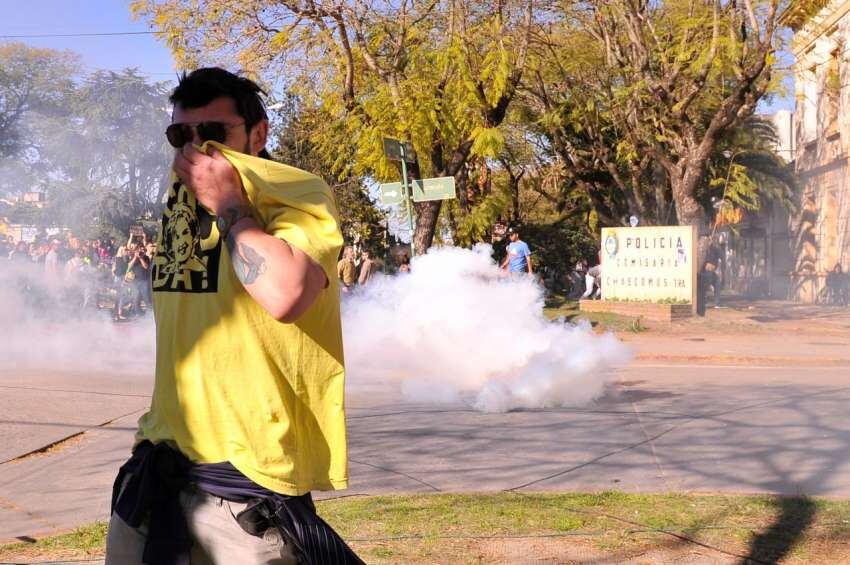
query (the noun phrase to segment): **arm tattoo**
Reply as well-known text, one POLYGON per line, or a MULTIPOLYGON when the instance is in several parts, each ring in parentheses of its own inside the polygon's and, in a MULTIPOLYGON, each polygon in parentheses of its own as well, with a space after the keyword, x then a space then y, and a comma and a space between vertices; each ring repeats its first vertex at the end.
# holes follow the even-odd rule
POLYGON ((244 244, 237 244, 234 240, 233 234, 226 238, 226 243, 231 256, 232 264, 236 273, 237 277, 243 285, 249 285, 255 282, 266 269, 265 258, 261 255, 253 248, 244 244))

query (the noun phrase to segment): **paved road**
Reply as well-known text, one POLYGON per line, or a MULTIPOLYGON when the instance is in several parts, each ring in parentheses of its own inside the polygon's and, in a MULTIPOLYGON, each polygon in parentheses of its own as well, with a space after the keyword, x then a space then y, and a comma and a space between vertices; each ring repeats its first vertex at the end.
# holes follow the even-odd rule
MULTIPOLYGON (((798 367, 637 365, 621 370, 618 381, 603 398, 585 408, 486 414, 475 412, 462 404, 438 406, 406 402, 391 391, 352 390, 348 400, 352 487, 346 494, 465 491, 547 491, 615 489, 631 492, 705 491, 717 492, 757 492, 850 497, 850 420, 846 416, 850 395, 847 367, 798 367)), ((139 377, 99 381, 93 376, 85 386, 78 375, 37 378, 31 374, 24 389, 7 377, 2 380, 4 402, 0 438, 11 438, 34 431, 50 441, 84 428, 89 431, 53 451, 0 464, 0 540, 43 535, 107 516, 111 481, 119 464, 126 458, 139 412, 147 405, 148 380, 139 377)), ((31 450, 33 442, 18 441, 13 449, 3 444, 5 460, 31 450)))
POLYGON ((141 410, 148 406, 151 389, 150 381, 146 376, 152 372, 147 368, 117 374, 113 371, 60 372, 34 369, 17 371, 8 368, 0 371, 0 464, 68 437, 141 410))

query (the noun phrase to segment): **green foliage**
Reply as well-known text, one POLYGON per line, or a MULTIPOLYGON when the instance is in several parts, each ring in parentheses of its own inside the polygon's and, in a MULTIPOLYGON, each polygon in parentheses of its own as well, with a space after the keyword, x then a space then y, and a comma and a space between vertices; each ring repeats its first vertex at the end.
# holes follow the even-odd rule
POLYGON ((51 116, 64 113, 65 106, 72 98, 73 83, 70 78, 77 72, 78 58, 71 53, 31 47, 21 43, 0 43, 0 158, 2 162, 25 153, 33 142, 32 132, 34 115, 51 116))
MULTIPOLYGON (((537 123, 554 153, 574 167, 577 179, 591 186, 591 203, 602 221, 614 225, 625 215, 636 214, 649 224, 670 222, 701 223, 706 215, 695 203, 713 178, 705 175, 717 142, 754 112, 760 98, 770 95, 779 85, 774 53, 781 40, 773 35, 779 15, 766 1, 749 15, 750 4, 740 9, 715 9, 715 2, 633 2, 610 0, 605 2, 561 3, 565 26, 556 26, 543 44, 547 50, 541 54, 541 80, 530 85, 528 104, 532 110, 547 112, 537 123), (675 218, 670 212, 674 208, 688 216, 675 218), (560 119, 552 119, 551 112, 557 111, 560 119)), ((762 190, 757 180, 740 169, 730 172, 730 197, 752 208, 760 204, 753 195, 762 190)))
POLYGON ((557 224, 530 224, 523 226, 524 238, 534 250, 534 257, 535 262, 539 261, 539 265, 558 273, 565 273, 572 270, 577 262, 581 259, 595 260, 600 245, 586 227, 577 222, 573 223, 564 223, 557 224))
POLYGON ((495 189, 481 200, 464 215, 460 209, 459 204, 455 201, 449 202, 450 212, 459 215, 454 236, 455 244, 468 247, 475 243, 488 240, 493 224, 503 216, 510 205, 510 194, 506 186, 502 186, 495 189))
POLYGON ((478 127, 473 130, 472 135, 474 141, 471 148, 471 154, 480 157, 488 157, 495 158, 500 154, 504 146, 505 141, 504 137, 498 128, 494 128, 478 127))
POLYGON ((383 154, 383 137, 411 140, 418 158, 408 169, 413 178, 453 175, 461 188, 457 200, 439 212, 434 203, 418 203, 417 239, 427 242, 440 220, 460 245, 487 239, 495 220, 522 220, 528 212, 539 225, 558 225, 567 219, 584 233, 622 222, 633 213, 646 225, 709 220, 713 197, 752 210, 786 193, 787 182, 763 159, 756 163, 756 148, 727 137, 779 83, 779 75, 772 67, 780 40, 771 35, 777 15, 761 2, 750 19, 746 8, 714 10, 714 2, 628 2, 621 0, 581 3, 508 0, 495 4, 470 0, 402 3, 397 4, 320 0, 309 3, 262 0, 134 0, 133 12, 152 23, 182 65, 216 64, 242 70, 298 98, 299 112, 311 124, 298 143, 308 143, 315 167, 337 191, 341 209, 352 208, 346 228, 362 237, 378 232, 378 219, 362 188, 368 182, 398 181, 400 168, 383 154), (747 158, 725 164, 719 153, 747 149, 747 158), (684 209, 695 217, 677 217, 684 209))
POLYGON ((707 211, 712 214, 725 205, 756 212, 768 201, 790 210, 794 209, 793 196, 799 183, 792 167, 784 161, 773 149, 777 141, 775 128, 770 121, 757 117, 751 117, 741 125, 728 131, 718 144, 707 166, 707 182, 698 193, 698 197, 707 211), (712 205, 720 202, 718 208, 712 205))
POLYGON ((123 232, 140 218, 157 218, 160 213, 160 201, 167 184, 170 164, 170 151, 162 133, 171 119, 167 111, 167 86, 162 83, 150 84, 132 69, 120 73, 99 71, 84 78, 75 91, 75 101, 68 106, 68 114, 58 119, 54 135, 44 134, 47 139, 40 157, 51 165, 49 174, 42 179, 42 186, 48 195, 48 210, 54 221, 83 233, 100 230, 108 224, 123 232))
MULTIPOLYGON (((312 146, 322 160, 326 175, 342 179, 368 177, 378 181, 398 180, 396 164, 387 160, 382 147, 383 136, 409 140, 417 152, 417 162, 410 167, 413 178, 462 175, 469 161, 498 158, 504 146, 502 124, 518 82, 530 35, 524 25, 526 2, 515 0, 501 3, 498 10, 486 3, 437 1, 392 4, 318 1, 314 4, 265 0, 205 0, 202 10, 194 0, 136 0, 132 5, 134 13, 155 25, 181 65, 223 64, 248 70, 271 82, 284 75, 289 79, 282 89, 297 96, 304 110, 321 117, 309 134, 312 146)), ((472 191, 453 215, 464 216, 489 193, 472 191)), ((429 242, 438 218, 436 212, 417 226, 418 236, 429 242)), ((416 206, 430 211, 434 202, 416 206)), ((477 219, 467 221, 472 231, 477 219)), ((541 10, 533 1, 534 13, 541 10)))

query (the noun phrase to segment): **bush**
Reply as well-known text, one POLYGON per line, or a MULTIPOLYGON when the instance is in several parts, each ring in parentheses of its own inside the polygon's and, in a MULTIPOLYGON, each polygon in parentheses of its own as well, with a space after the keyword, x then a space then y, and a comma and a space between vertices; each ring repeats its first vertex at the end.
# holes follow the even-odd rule
MULTIPOLYGON (((585 225, 562 223, 553 224, 526 224, 518 227, 521 239, 529 245, 532 255, 533 269, 542 274, 547 285, 552 290, 560 290, 566 288, 565 277, 572 272, 577 262, 584 257, 592 265, 597 264, 599 247, 598 241, 585 225)), ((505 258, 508 239, 494 244, 494 256, 500 262, 505 258)))

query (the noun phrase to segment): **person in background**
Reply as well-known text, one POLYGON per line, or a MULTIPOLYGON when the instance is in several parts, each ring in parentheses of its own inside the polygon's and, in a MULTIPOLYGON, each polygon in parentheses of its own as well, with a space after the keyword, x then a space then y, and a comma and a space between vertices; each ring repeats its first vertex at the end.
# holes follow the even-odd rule
POLYGON ((86 240, 84 247, 84 251, 85 253, 83 258, 86 263, 94 267, 98 266, 100 262, 100 256, 97 248, 98 242, 95 240, 86 240))
POLYGON ((93 287, 94 282, 93 278, 94 268, 91 264, 91 258, 86 256, 84 248, 82 247, 74 251, 71 258, 65 263, 64 270, 64 283, 66 288, 68 299, 76 303, 77 307, 84 309, 94 302, 95 295, 95 291, 93 287))
POLYGON ((512 227, 508 229, 508 235, 510 242, 507 247, 507 256, 502 264, 501 268, 508 271, 513 274, 526 273, 529 275, 533 275, 530 249, 526 243, 520 239, 519 233, 517 229, 512 227))
POLYGON ((118 321, 124 318, 121 309, 124 296, 129 290, 124 281, 125 276, 128 270, 129 259, 127 255, 127 248, 120 245, 113 260, 112 268, 113 284, 116 292, 113 313, 113 320, 118 321))
POLYGON ((143 249, 140 245, 132 244, 129 248, 127 268, 124 277, 124 282, 127 291, 119 293, 121 294, 118 304, 119 318, 126 304, 132 304, 132 312, 134 316, 140 316, 144 313, 141 308, 141 304, 146 291, 147 281, 149 277, 149 261, 143 249))
POLYGON ((720 248, 713 239, 710 243, 706 252, 706 258, 698 275, 698 287, 703 294, 705 300, 709 285, 712 288, 714 300, 714 308, 719 308, 720 304, 722 285, 722 280, 720 275, 721 257, 722 253, 720 248))
POLYGON ((568 296, 572 299, 582 297, 586 289, 586 278, 588 267, 588 260, 583 258, 577 261, 573 270, 564 276, 564 283, 568 290, 568 296))
POLYGON ((582 258, 576 263, 575 268, 575 272, 581 275, 584 275, 588 269, 588 263, 587 259, 582 258))
MULTIPOLYGON (((152 309, 152 276, 146 276, 146 281, 144 298, 147 308, 152 309)), ((156 255, 157 249, 157 244, 146 239, 147 243, 145 247, 145 252, 149 262, 150 263, 156 255)))
POLYGON ((29 252, 29 247, 25 241, 19 241, 9 256, 9 258, 17 263, 32 263, 33 260, 29 252))
POLYGON ((582 295, 580 299, 597 298, 601 297, 601 274, 602 276, 601 264, 597 264, 587 270, 585 277, 585 291, 582 295))
POLYGON ((354 259, 354 249, 348 245, 344 250, 342 258, 337 265, 337 270, 338 276, 342 284, 342 288, 343 292, 347 292, 357 283, 356 272, 356 265, 354 259))
POLYGON ((365 286, 369 281, 373 273, 374 263, 371 257, 371 253, 367 250, 363 250, 361 256, 360 271, 358 279, 358 286, 365 286))
POLYGON ((63 276, 67 283, 73 282, 84 262, 83 256, 85 252, 79 248, 74 250, 70 259, 65 264, 63 270, 63 276))
POLYGON ((844 273, 841 263, 837 263, 834 267, 832 271, 828 272, 826 279, 826 285, 831 297, 831 303, 836 305, 847 306, 850 299, 848 295, 848 275, 844 273))
POLYGON ((98 240, 97 245, 97 252, 99 256, 100 262, 102 264, 109 263, 112 255, 112 253, 107 241, 103 240, 98 240))
POLYGON ((48 280, 59 280, 62 275, 62 255, 63 245, 62 241, 58 239, 53 239, 50 244, 49 250, 45 256, 44 261, 44 267, 46 276, 48 280))
POLYGON ((32 261, 36 263, 43 265, 47 254, 49 252, 50 248, 49 244, 44 244, 38 245, 33 242, 28 245, 28 253, 32 261))

